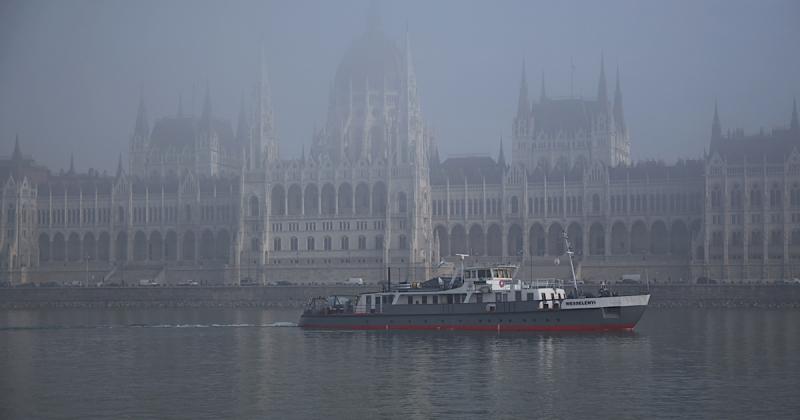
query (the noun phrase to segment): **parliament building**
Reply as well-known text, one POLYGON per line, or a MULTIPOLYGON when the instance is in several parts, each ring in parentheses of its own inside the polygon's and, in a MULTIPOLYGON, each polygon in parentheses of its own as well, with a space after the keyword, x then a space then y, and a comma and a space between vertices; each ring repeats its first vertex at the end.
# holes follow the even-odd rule
POLYGON ((501 262, 517 264, 522 278, 565 277, 569 264, 558 264, 565 252, 562 231, 567 232, 577 257, 579 274, 586 280, 617 279, 623 274, 640 274, 651 282, 693 282, 702 277, 737 283, 800 277, 800 131, 796 104, 787 117, 787 126, 756 134, 724 129, 715 105, 707 151, 700 159, 674 162, 631 161, 631 136, 626 125, 619 71, 611 93, 601 58, 596 98, 549 97, 543 80, 536 100, 531 93, 523 66, 508 156, 500 141, 497 157, 453 157, 441 160, 436 142, 422 115, 410 42, 387 39, 377 19, 369 19, 366 30, 355 39, 338 66, 328 98, 327 119, 298 159, 283 158, 275 132, 270 84, 262 52, 260 75, 235 124, 215 116, 208 90, 199 116, 179 108, 176 114, 149 121, 143 99, 133 124, 127 159, 120 158, 115 175, 70 169, 56 174, 25 155, 18 139, 10 157, 0 158, 0 283, 42 282, 128 284, 149 278, 169 285, 192 280, 205 284, 336 283, 355 276, 369 282, 384 282, 390 268, 392 281, 420 281, 467 253, 466 264, 501 262))

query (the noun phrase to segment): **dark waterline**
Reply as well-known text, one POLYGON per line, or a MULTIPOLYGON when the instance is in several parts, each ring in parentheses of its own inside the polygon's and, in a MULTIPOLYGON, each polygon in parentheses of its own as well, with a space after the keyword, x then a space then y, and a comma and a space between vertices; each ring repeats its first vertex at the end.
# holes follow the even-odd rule
POLYGON ((533 418, 546 416, 584 418, 795 418, 800 409, 800 310, 671 309, 650 309, 634 332, 592 334, 558 333, 386 332, 306 331, 285 325, 298 319, 298 311, 247 309, 70 310, 0 311, 0 419, 57 418, 105 419, 110 418, 181 418, 190 419, 243 418, 533 418))

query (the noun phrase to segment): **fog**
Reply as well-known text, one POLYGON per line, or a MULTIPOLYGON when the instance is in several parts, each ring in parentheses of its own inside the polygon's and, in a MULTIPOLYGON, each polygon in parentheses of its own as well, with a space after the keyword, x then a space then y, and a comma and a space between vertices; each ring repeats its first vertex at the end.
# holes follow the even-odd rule
MULTIPOLYGON (((559 2, 505 1, 427 1, 381 2, 382 30, 401 43, 408 27, 425 120, 434 130, 442 156, 458 153, 496 154, 500 137, 510 146, 511 122, 515 113, 522 61, 526 61, 531 97, 538 98, 542 73, 550 96, 566 96, 571 94, 593 98, 597 90, 600 56, 604 54, 610 90, 613 86, 614 71, 619 67, 634 159, 699 157, 708 146, 714 101, 718 101, 723 128, 742 128, 748 132, 788 125, 793 97, 800 92, 800 1, 581 1, 559 2)), ((365 27, 366 0, 340 1, 23 1, 0 2, 0 155, 10 155, 17 133, 24 153, 55 170, 67 167, 72 152, 79 171, 91 167, 113 171, 118 153, 126 154, 140 95, 145 99, 149 121, 176 113, 181 94, 185 112, 199 112, 206 85, 210 88, 214 114, 235 123, 241 99, 256 81, 260 44, 264 43, 273 91, 275 123, 283 157, 299 156, 302 144, 310 145, 313 129, 325 123, 329 87, 344 52, 365 27)))

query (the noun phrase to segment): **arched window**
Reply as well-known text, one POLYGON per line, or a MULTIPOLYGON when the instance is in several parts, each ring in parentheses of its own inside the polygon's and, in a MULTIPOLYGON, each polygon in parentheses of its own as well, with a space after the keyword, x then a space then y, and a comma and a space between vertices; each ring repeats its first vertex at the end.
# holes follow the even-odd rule
POLYGON ((250 206, 250 215, 251 217, 255 217, 259 216, 259 204, 258 199, 255 195, 250 198, 249 208, 250 206))
POLYGON ((308 237, 307 240, 307 250, 312 251, 316 250, 315 249, 315 241, 314 237, 308 237))
POLYGON ((403 192, 399 192, 398 195, 398 209, 399 213, 406 213, 407 209, 407 201, 406 194, 403 192))
POLYGON ((349 239, 347 236, 343 236, 341 239, 341 249, 344 250, 349 250, 349 239))
POLYGON ((795 208, 800 207, 800 186, 796 183, 792 186, 790 196, 790 203, 793 208, 795 208))
POLYGON ((519 208, 519 202, 517 197, 516 196, 512 196, 511 199, 511 213, 514 214, 518 214, 519 208))
POLYGON ((599 213, 601 204, 600 203, 600 198, 598 194, 594 194, 592 198, 592 209, 593 213, 599 213))
POLYGON ((296 237, 292 237, 290 240, 290 247, 291 251, 297 251, 299 247, 298 244, 298 238, 296 237))
POLYGON ((260 250, 259 242, 258 238, 252 238, 251 243, 251 251, 255 252, 259 252, 260 250))
POLYGON ((276 237, 273 241, 273 250, 276 251, 281 251, 282 249, 281 243, 281 239, 280 237, 276 237))
POLYGON ((365 250, 367 241, 365 236, 359 236, 358 239, 358 249, 361 250, 365 250))
POLYGON ((757 185, 752 187, 750 195, 750 204, 752 209, 759 209, 762 205, 762 195, 760 190, 757 185))
POLYGON ((400 235, 398 239, 400 249, 407 249, 408 247, 407 240, 405 235, 400 235))
POLYGON ((330 251, 332 248, 332 241, 331 237, 327 236, 325 236, 323 242, 324 250, 326 251, 330 251))
POLYGON ((721 199, 721 191, 719 187, 720 186, 715 186, 712 188, 711 195, 711 204, 712 208, 718 208, 720 207, 722 202, 721 199))
POLYGON ((379 235, 375 237, 375 249, 378 250, 382 250, 384 247, 384 239, 382 235, 379 235))
POLYGON ((735 185, 731 191, 730 200, 731 204, 731 208, 736 209, 737 209, 741 208, 742 202, 742 194, 740 189, 738 185, 735 185))
POLYGON ((778 184, 773 184, 773 185, 770 191, 770 207, 774 209, 782 207, 782 194, 778 184))

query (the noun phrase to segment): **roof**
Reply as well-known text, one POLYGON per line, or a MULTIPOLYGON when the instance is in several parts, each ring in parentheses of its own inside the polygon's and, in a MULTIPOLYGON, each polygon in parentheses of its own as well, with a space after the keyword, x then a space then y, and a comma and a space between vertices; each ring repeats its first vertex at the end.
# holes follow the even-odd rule
POLYGON ((800 131, 794 131, 790 129, 776 129, 769 133, 760 133, 753 135, 745 135, 740 132, 712 140, 710 150, 711 154, 717 153, 728 162, 742 162, 745 158, 751 161, 761 161, 765 159, 769 162, 778 163, 783 163, 794 147, 800 151, 800 131))
POLYGON ((599 102, 592 100, 587 100, 575 98, 569 98, 565 99, 546 99, 533 105, 534 128, 536 136, 542 133, 552 135, 562 132, 570 133, 583 130, 587 132, 591 131, 593 121, 602 111, 599 102))
MULTIPOLYGON (((150 140, 150 146, 161 150, 174 149, 193 148, 195 139, 200 130, 199 120, 194 117, 178 116, 180 117, 168 117, 160 119, 156 122, 153 128, 150 140)), ((212 119, 212 129, 218 136, 222 145, 233 146, 239 146, 231 126, 229 122, 224 120, 212 119)))
POLYGON ((469 184, 481 184, 485 181, 488 184, 497 184, 501 183, 505 168, 490 157, 486 156, 482 157, 461 157, 449 158, 437 165, 431 166, 431 185, 445 185, 449 179, 450 184, 462 184, 466 181, 469 184))

